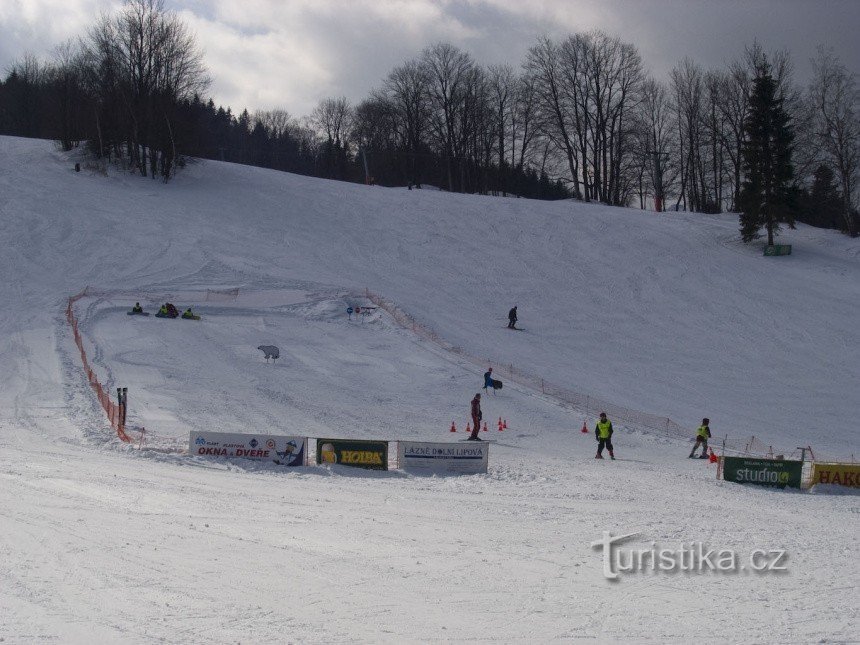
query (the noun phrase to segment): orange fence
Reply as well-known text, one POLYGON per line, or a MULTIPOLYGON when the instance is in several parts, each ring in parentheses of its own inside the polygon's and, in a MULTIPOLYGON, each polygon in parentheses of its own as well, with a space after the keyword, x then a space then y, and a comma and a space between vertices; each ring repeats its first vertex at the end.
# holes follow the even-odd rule
POLYGON ((66 313, 67 320, 72 328, 75 342, 79 350, 84 371, 90 385, 96 394, 98 400, 105 412, 112 427, 121 441, 131 443, 131 439, 125 431, 125 422, 121 407, 112 401, 106 388, 102 386, 89 364, 86 352, 84 348, 82 337, 78 329, 78 323, 73 310, 74 303, 88 293, 86 287, 82 292, 69 298, 66 313))

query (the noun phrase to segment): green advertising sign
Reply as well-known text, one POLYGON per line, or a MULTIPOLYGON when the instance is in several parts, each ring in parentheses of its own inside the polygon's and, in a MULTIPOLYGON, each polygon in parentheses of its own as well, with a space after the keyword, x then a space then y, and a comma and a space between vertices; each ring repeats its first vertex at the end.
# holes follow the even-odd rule
POLYGON ((326 439, 317 439, 317 464, 337 464, 370 469, 383 470, 388 470, 388 443, 383 441, 326 439))
POLYGON ((773 245, 771 246, 766 246, 764 250, 764 256, 777 256, 790 255, 792 250, 792 245, 773 245))
POLYGON ((802 461, 794 461, 745 458, 739 457, 723 457, 723 480, 741 483, 746 483, 783 488, 787 487, 800 488, 802 476, 802 461))

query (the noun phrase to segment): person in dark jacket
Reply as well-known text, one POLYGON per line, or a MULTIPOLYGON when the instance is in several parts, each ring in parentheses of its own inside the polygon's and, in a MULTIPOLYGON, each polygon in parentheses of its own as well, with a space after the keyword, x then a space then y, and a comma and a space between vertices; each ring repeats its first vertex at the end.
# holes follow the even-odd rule
POLYGON ((140 302, 136 302, 134 306, 132 308, 132 313, 136 314, 140 314, 144 312, 143 311, 142 306, 138 303, 140 302))
POLYGON ((712 436, 709 427, 709 418, 703 418, 702 423, 697 430, 695 444, 688 458, 694 458, 695 450, 702 444, 702 450, 699 459, 708 459, 708 439, 712 436))
POLYGON ((478 435, 482 418, 482 413, 480 405, 481 394, 477 392, 471 402, 471 415, 473 423, 473 427, 472 432, 468 440, 481 440, 478 435))
POLYGON ((611 459, 615 460, 611 438, 613 431, 612 423, 609 421, 605 412, 600 412, 600 418, 595 427, 595 433, 598 443, 596 459, 603 459, 602 452, 605 446, 608 449, 611 459))
POLYGON ((508 328, 515 328, 517 320, 517 306, 514 306, 509 312, 508 316, 509 320, 508 328))

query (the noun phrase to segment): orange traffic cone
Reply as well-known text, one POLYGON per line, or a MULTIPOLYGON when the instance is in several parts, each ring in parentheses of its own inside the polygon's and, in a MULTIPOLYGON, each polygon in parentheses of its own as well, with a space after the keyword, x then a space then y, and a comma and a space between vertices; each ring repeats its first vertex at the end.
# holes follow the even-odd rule
POLYGON ((590 433, 587 427, 586 421, 583 421, 583 425, 581 431, 581 433, 586 434, 590 433))
POLYGON ((482 429, 483 432, 487 432, 488 430, 487 423, 488 422, 484 421, 482 429))
POLYGON ((471 428, 469 423, 468 422, 465 431, 467 433, 471 434, 471 428))
POLYGON ((506 429, 507 429, 507 423, 505 419, 503 422, 503 428, 506 429))
POLYGON ((716 463, 718 462, 718 458, 716 454, 714 453, 713 449, 709 449, 710 451, 709 459, 709 463, 716 463))
POLYGON ((454 421, 452 423, 450 431, 451 433, 455 433, 457 432, 454 421))
POLYGON ((503 431, 503 427, 502 420, 503 419, 499 418, 498 427, 498 431, 503 431))

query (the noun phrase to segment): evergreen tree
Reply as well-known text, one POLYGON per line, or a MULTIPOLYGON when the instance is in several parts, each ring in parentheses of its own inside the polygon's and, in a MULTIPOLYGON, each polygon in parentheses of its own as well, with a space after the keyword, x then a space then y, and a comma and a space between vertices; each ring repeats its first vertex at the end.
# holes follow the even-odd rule
POLYGON ((842 197, 836 182, 835 174, 827 164, 821 164, 816 168, 810 192, 804 201, 804 206, 798 214, 798 220, 810 225, 818 227, 839 230, 845 227, 842 215, 842 197))
POLYGON ((793 141, 794 137, 791 125, 791 118, 784 106, 784 98, 778 90, 778 85, 771 73, 771 68, 765 59, 758 65, 751 95, 748 115, 744 123, 746 141, 743 150, 743 165, 745 176, 740 195, 740 229, 744 243, 758 238, 762 227, 766 227, 769 246, 774 244, 774 234, 778 232, 780 222, 788 223, 793 229, 793 197, 796 192, 793 187, 794 171, 792 164, 793 141))

